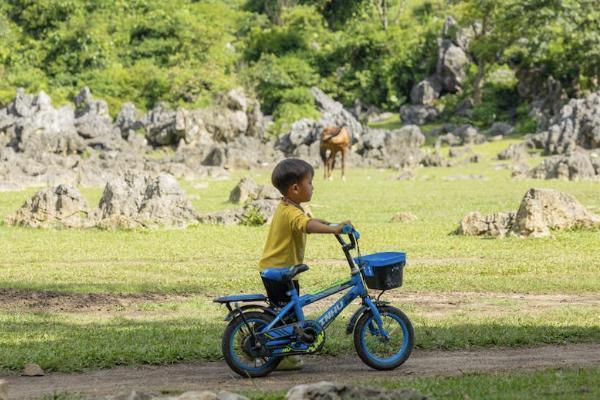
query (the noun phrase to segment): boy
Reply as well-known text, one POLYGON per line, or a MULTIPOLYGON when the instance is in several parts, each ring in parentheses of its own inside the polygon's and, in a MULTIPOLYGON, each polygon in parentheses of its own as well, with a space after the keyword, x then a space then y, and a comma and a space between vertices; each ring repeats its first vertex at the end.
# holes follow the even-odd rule
MULTIPOLYGON (((309 217, 304 211, 300 204, 311 201, 313 190, 312 182, 314 174, 314 170, 311 165, 301 159, 285 159, 276 165, 272 173, 272 183, 280 192, 283 196, 273 216, 267 239, 259 265, 261 269, 281 267, 289 267, 303 263, 307 233, 323 233, 340 234, 345 223, 350 225, 350 221, 345 221, 333 227, 326 221, 309 217)), ((299 356, 285 357, 277 369, 300 369, 303 364, 299 356)))

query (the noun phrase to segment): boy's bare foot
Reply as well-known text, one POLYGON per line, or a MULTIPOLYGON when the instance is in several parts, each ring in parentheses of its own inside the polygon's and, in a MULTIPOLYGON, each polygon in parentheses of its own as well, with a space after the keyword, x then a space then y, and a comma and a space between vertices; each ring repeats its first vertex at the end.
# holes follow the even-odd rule
POLYGON ((303 368, 304 364, 304 363, 300 356, 296 355, 292 355, 294 356, 290 356, 284 357, 277 367, 276 370, 299 370, 303 368))

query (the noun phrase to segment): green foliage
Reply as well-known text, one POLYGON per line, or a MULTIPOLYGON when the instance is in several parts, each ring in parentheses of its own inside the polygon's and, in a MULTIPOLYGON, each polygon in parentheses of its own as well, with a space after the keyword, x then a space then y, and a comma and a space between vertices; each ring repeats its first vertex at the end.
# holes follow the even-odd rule
POLYGON ((600 77, 600 9, 593 0, 550 2, 542 0, 460 0, 448 2, 441 0, 207 0, 203 1, 183 0, 84 1, 80 0, 7 0, 0 3, 0 105, 13 98, 16 87, 23 87, 30 92, 47 91, 58 105, 70 98, 84 86, 89 86, 94 94, 108 101, 111 113, 115 114, 123 101, 132 101, 144 109, 162 101, 191 108, 209 105, 217 94, 242 84, 256 92, 265 112, 275 117, 274 134, 285 130, 293 118, 318 116, 306 89, 316 84, 348 107, 357 101, 393 112, 406 102, 412 85, 434 72, 439 38, 444 17, 452 13, 463 27, 475 27, 469 51, 475 62, 473 74, 465 85, 463 94, 439 101, 450 105, 467 96, 477 99, 473 118, 477 124, 486 124, 495 118, 504 118, 523 100, 514 97, 514 90, 493 81, 492 76, 499 65, 536 70, 541 81, 550 75, 562 82, 571 95, 596 88, 600 77))
POLYGON ((261 226, 265 224, 266 220, 262 213, 257 209, 255 207, 251 207, 244 215, 244 219, 242 224, 246 226, 261 226))
POLYGON ((133 101, 145 109, 162 100, 175 104, 185 104, 191 107, 209 104, 215 94, 240 84, 235 70, 241 53, 236 50, 237 32, 248 14, 239 10, 237 1, 231 2, 214 1, 198 2, 179 0, 168 2, 157 1, 100 1, 86 2, 79 0, 11 0, 0 5, 0 75, 0 101, 13 96, 16 87, 21 86, 32 92, 45 89, 58 102, 73 95, 83 86, 89 86, 94 94, 107 99, 114 114, 123 101, 133 101))

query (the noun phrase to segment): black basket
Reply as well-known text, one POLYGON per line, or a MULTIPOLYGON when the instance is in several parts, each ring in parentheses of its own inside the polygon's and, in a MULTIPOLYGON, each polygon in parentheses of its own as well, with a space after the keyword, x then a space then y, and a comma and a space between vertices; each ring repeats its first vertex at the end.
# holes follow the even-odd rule
POLYGON ((298 292, 299 292, 299 286, 298 281, 292 281, 288 280, 280 281, 273 280, 261 277, 270 301, 280 307, 282 307, 290 301, 291 297, 287 294, 292 288, 292 282, 298 292))
POLYGON ((402 286, 404 264, 399 263, 392 265, 372 268, 373 272, 373 276, 367 276, 364 269, 361 272, 368 288, 376 290, 388 290, 402 286))
POLYGON ((401 252, 381 252, 355 258, 354 260, 361 268, 361 273, 368 288, 378 290, 388 290, 402 286, 403 274, 403 270, 406 263, 406 254, 401 252))

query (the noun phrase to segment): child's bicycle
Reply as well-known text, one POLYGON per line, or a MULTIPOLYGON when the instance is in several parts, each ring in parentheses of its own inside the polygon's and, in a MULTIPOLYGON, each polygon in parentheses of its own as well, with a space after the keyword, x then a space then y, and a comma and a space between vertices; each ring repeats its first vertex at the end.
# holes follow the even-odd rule
POLYGON ((402 276, 405 263, 405 253, 389 252, 361 256, 358 245, 359 233, 347 224, 342 231, 349 236, 350 243, 346 243, 341 235, 334 235, 341 245, 351 270, 350 279, 314 294, 299 295, 292 278, 309 269, 308 265, 302 264, 287 268, 273 268, 262 271, 261 276, 265 285, 268 297, 261 294, 235 295, 217 298, 215 302, 225 304, 230 311, 225 320, 230 321, 225 330, 222 341, 222 349, 225 360, 232 370, 244 377, 261 377, 267 375, 277 367, 283 356, 312 354, 320 350, 325 343, 325 330, 338 315, 356 298, 362 298, 362 305, 349 320, 346 330, 347 335, 353 333, 355 349, 362 361, 373 369, 388 370, 396 368, 407 360, 414 346, 414 331, 409 318, 400 310, 379 299, 374 299, 369 296, 367 288, 385 291, 402 285, 402 276), (346 289, 351 289, 316 320, 305 320, 303 307, 346 289), (349 252, 357 247, 358 257, 353 259, 349 252), (251 302, 263 302, 266 304, 248 304, 251 302))

